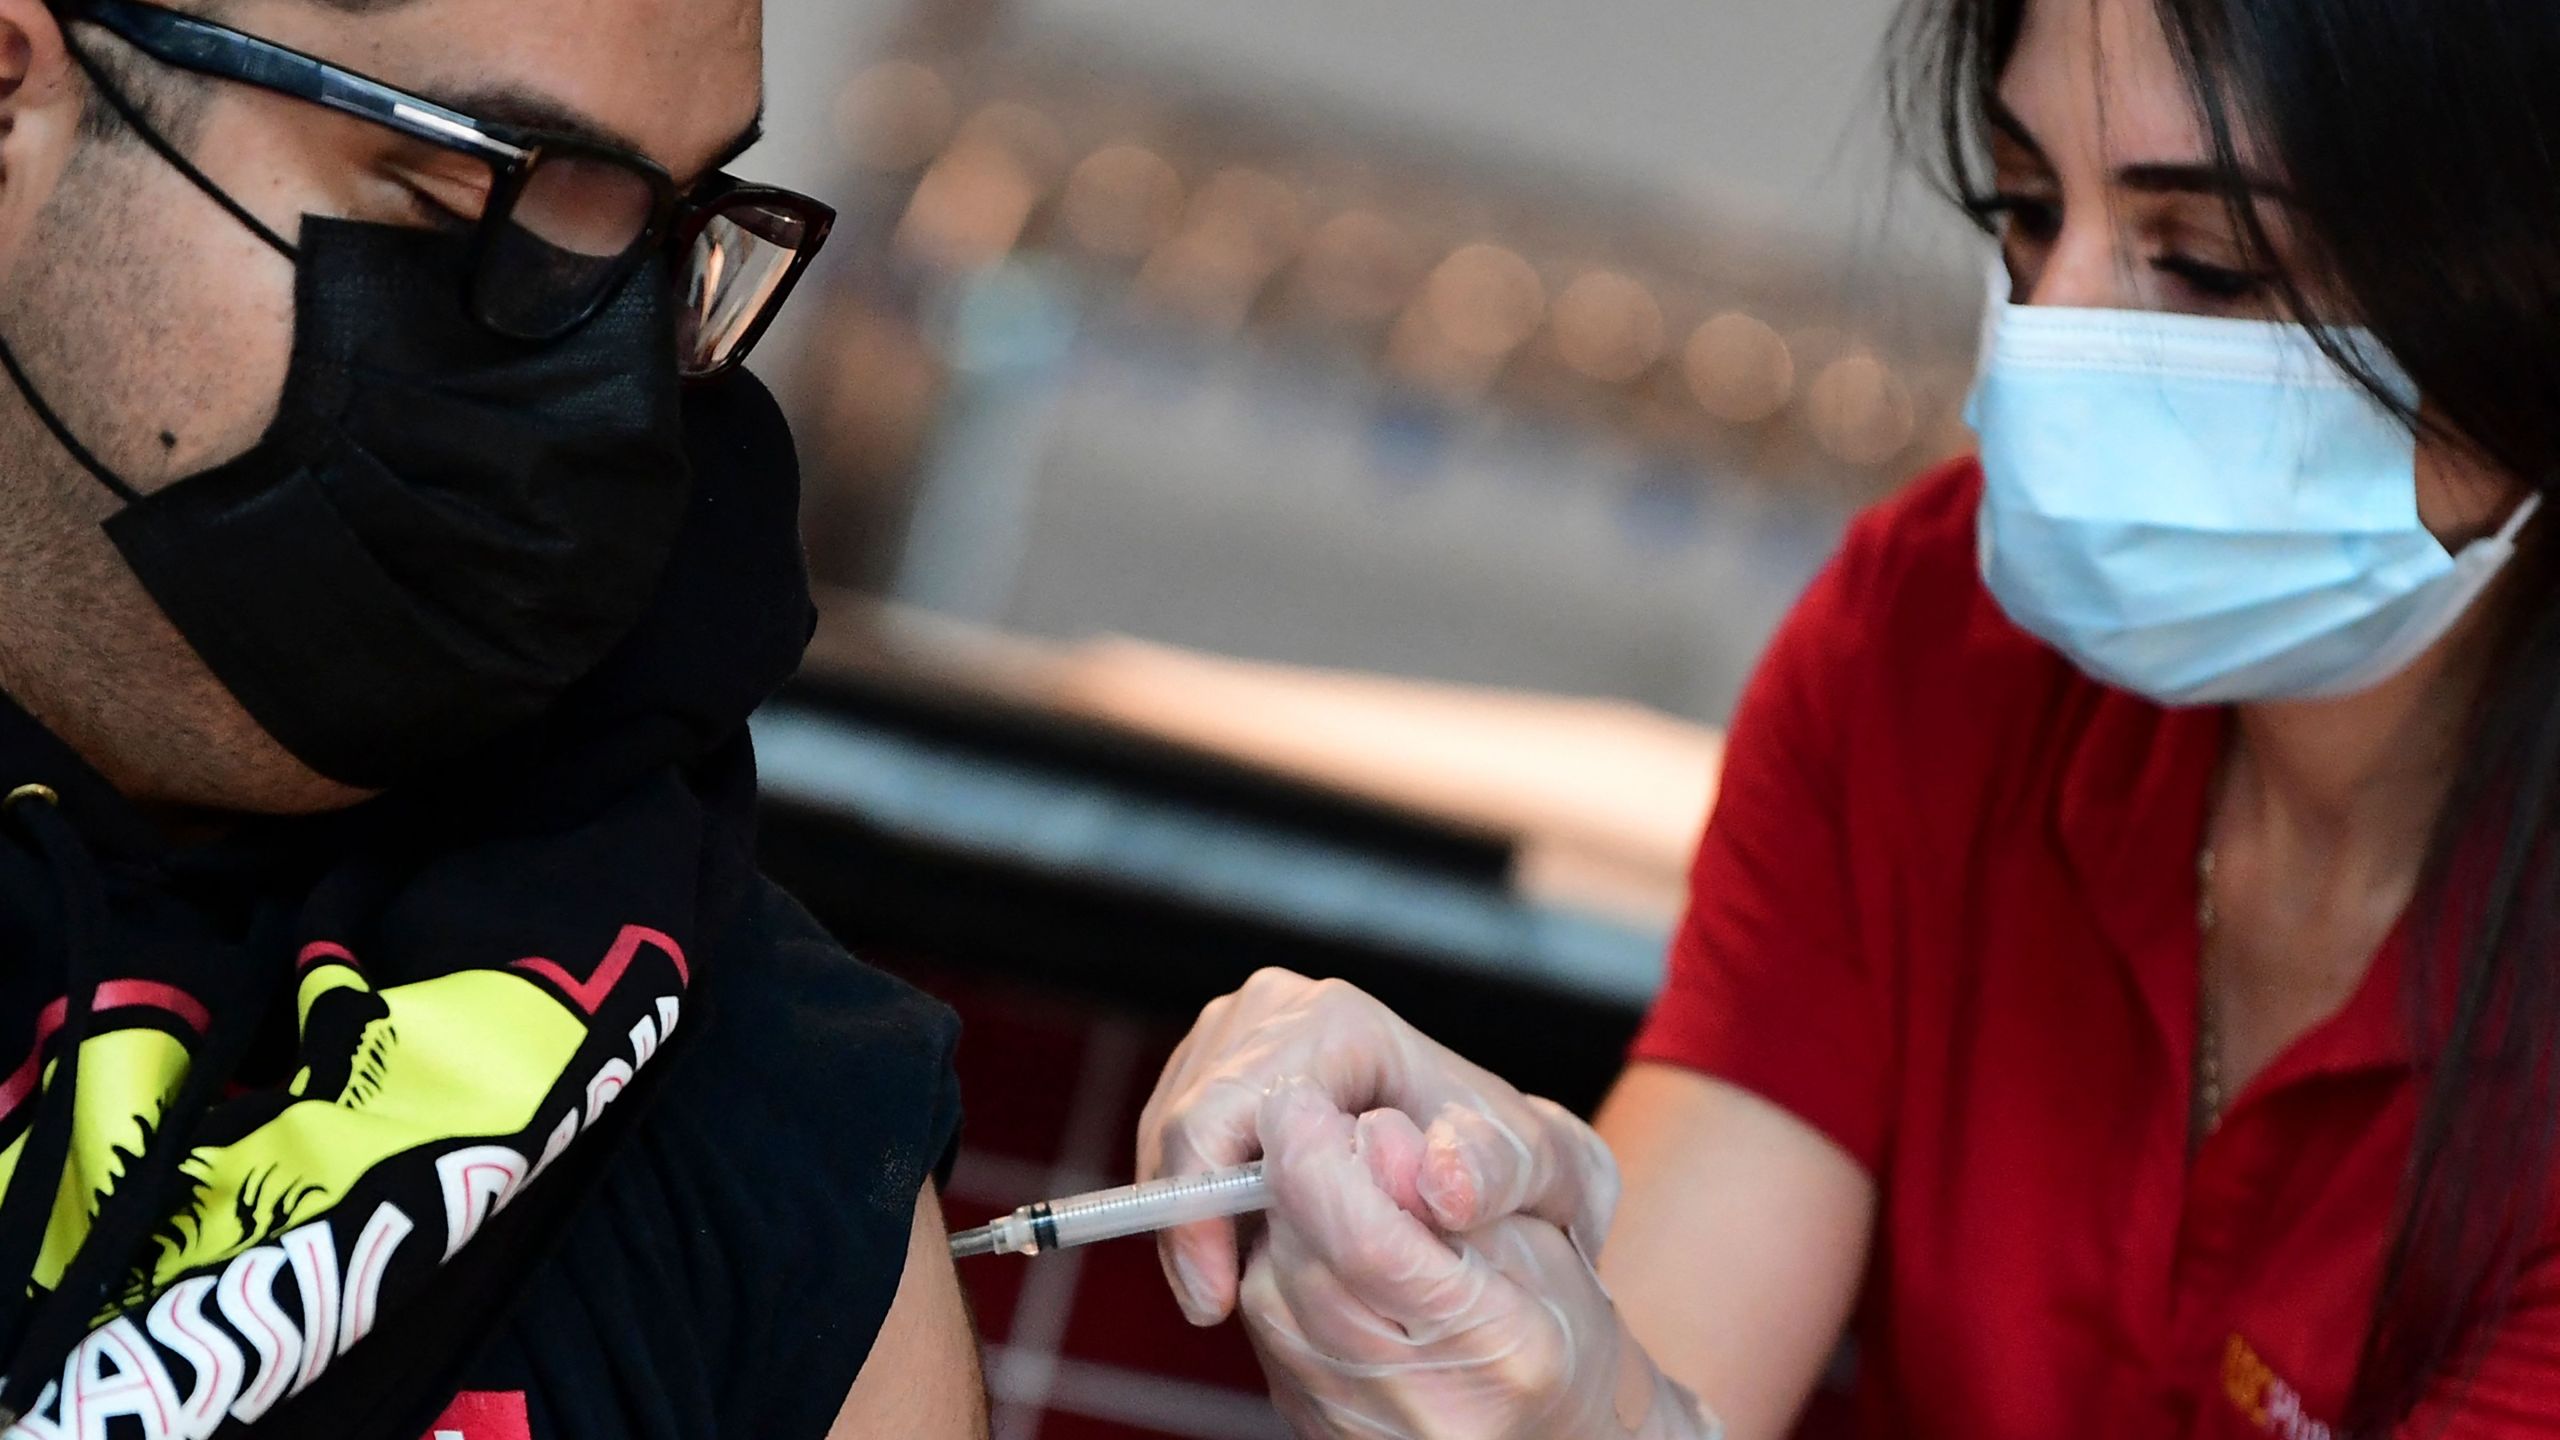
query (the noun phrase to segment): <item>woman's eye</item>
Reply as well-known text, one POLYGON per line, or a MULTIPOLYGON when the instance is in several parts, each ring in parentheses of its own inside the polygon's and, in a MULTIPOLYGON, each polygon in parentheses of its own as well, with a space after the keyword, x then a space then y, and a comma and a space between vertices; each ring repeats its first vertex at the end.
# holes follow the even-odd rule
POLYGON ((2059 237, 2062 226, 2061 206, 2053 201, 2023 194, 1999 193, 1973 200, 1968 206, 1976 221, 2004 237, 2035 244, 2050 244, 2059 237))
POLYGON ((2220 266, 2182 256, 2168 255, 2152 260, 2152 268, 2184 285, 2201 298, 2224 304, 2254 301, 2264 297, 2273 281, 2265 273, 2220 266))

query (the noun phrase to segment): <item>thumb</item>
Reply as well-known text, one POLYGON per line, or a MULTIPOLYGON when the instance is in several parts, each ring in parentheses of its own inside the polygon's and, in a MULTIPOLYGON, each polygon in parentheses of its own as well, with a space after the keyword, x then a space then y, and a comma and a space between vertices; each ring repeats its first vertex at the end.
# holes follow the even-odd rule
POLYGON ((1525 1113, 1506 1120, 1483 1108, 1454 1104, 1442 1107, 1424 1137, 1423 1158, 1417 1189, 1437 1224, 1449 1232, 1465 1232, 1512 1215, 1533 1215, 1562 1229, 1587 1258, 1596 1261, 1611 1224, 1619 1192, 1618 1168, 1606 1146, 1587 1125, 1551 1101, 1533 1097, 1525 1101, 1525 1113))
POLYGON ((1264 1102, 1261 1125, 1273 1205, 1270 1214, 1276 1245, 1283 1231, 1305 1260, 1331 1273, 1345 1293, 1366 1308, 1412 1330, 1438 1324, 1466 1308, 1482 1286, 1481 1264, 1443 1242, 1430 1226, 1398 1205, 1359 1152, 1356 1122, 1310 1085, 1292 1081, 1274 1087, 1264 1102))
POLYGON ((1428 1225, 1436 1219, 1418 1191, 1426 1144, 1424 1133, 1401 1111, 1379 1108, 1360 1115, 1354 1125, 1354 1149, 1367 1168, 1374 1182, 1400 1209, 1428 1225))

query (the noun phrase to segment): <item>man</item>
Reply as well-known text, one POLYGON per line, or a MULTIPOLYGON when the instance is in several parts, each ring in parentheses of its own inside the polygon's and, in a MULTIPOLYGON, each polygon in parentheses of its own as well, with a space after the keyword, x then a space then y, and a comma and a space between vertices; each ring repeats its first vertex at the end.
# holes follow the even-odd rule
POLYGON ((752 869, 744 715, 796 662, 810 616, 793 527, 796 470, 771 400, 734 368, 825 233, 824 207, 719 174, 758 133, 759 0, 0 0, 0 936, 0 1431, 18 1437, 322 1435, 360 1440, 981 1435, 984 1402, 929 1179, 955 1127, 948 1014, 843 956, 752 869))

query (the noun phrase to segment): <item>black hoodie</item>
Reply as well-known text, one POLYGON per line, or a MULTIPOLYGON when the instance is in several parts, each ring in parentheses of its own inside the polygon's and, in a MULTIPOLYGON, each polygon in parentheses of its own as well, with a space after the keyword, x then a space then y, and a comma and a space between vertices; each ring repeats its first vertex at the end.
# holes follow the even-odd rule
POLYGON ((246 824, 210 846, 169 846, 76 757, 16 708, 0 707, 0 984, 0 1270, 30 1276, 27 1294, 0 1299, 1 1407, 28 1412, 7 1436, 289 1436, 421 1440, 433 1421, 472 1440, 824 1435, 894 1295, 918 1188, 949 1148, 957 1124, 949 1013, 850 959, 753 868, 747 713, 796 666, 812 617, 796 536, 797 465, 771 397, 740 375, 689 396, 685 425, 699 481, 686 529, 648 617, 536 730, 342 815, 246 824))

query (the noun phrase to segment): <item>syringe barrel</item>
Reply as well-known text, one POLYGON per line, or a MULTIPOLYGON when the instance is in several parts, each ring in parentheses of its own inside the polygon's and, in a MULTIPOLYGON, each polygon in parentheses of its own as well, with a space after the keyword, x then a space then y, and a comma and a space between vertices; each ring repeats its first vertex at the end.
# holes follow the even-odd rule
POLYGON ((1259 1162, 1237 1169, 1094 1192, 1047 1208, 1045 1229, 1054 1234, 1057 1246, 1075 1246, 1263 1208, 1269 1203, 1259 1162))

